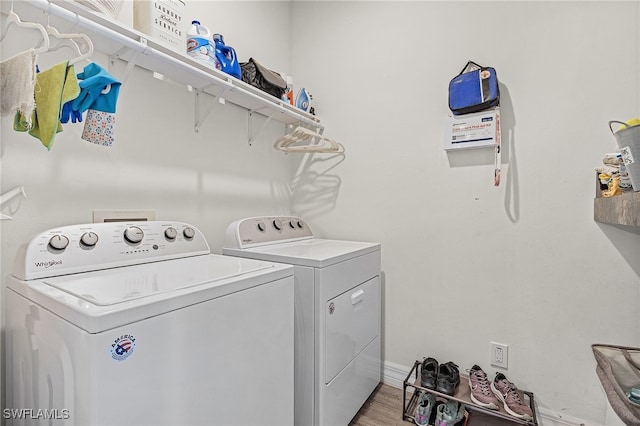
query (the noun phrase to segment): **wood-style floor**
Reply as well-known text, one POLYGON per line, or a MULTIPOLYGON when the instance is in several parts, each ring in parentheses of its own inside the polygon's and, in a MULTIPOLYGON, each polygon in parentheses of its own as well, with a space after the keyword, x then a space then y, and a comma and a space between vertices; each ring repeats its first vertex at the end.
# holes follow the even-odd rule
POLYGON ((406 426, 415 423, 402 420, 403 403, 402 398, 402 390, 385 384, 380 384, 353 419, 349 426, 392 426, 399 425, 406 426))

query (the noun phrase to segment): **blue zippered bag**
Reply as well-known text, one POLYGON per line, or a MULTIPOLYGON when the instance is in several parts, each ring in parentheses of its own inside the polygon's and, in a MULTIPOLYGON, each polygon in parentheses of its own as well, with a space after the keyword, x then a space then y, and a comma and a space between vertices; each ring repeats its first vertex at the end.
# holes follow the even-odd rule
POLYGON ((461 115, 481 111, 499 106, 499 90, 497 74, 495 69, 491 67, 484 67, 477 64, 475 62, 469 61, 460 74, 451 80, 449 84, 449 107, 454 115, 461 115))

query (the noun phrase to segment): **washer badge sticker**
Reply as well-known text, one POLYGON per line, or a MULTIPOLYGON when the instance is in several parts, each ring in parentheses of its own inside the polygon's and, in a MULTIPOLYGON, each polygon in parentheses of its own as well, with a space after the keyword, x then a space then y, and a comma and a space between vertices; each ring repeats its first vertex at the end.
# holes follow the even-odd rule
POLYGON ((329 314, 332 315, 335 311, 335 303, 333 302, 332 301, 329 305, 329 314))
POLYGON ((109 349, 111 358, 117 361, 124 361, 133 353, 136 346, 136 339, 133 335, 125 334, 117 338, 116 338, 109 349))

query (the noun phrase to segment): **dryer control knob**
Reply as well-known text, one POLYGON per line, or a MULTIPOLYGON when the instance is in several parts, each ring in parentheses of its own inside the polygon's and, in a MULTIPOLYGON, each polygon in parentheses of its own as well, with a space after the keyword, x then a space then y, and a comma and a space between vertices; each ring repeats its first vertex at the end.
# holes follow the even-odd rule
POLYGON ((185 238, 190 240, 191 239, 195 236, 195 231, 194 229, 190 227, 186 227, 183 231, 183 235, 185 238))
POLYGON ((296 224, 295 221, 291 220, 290 222, 289 220, 289 224, 290 228, 294 229, 296 228, 296 224))
POLYGON ((266 227, 264 223, 263 222, 259 222, 257 225, 257 228, 262 232, 264 232, 266 229, 266 227))
POLYGON ((69 244, 69 240, 66 236, 59 234, 52 237, 51 237, 48 244, 50 248, 60 251, 65 249, 68 245, 69 244))
POLYGON ((166 239, 172 241, 177 237, 177 233, 178 234, 176 229, 172 227, 170 227, 166 229, 164 233, 166 239))
POLYGON ((140 228, 136 226, 131 226, 124 230, 124 236, 125 240, 133 244, 136 244, 141 242, 144 236, 144 233, 141 228, 140 228))
POLYGON ((303 228, 304 226, 304 222, 302 221, 297 221, 297 224, 298 228, 303 228))
POLYGON ((274 219, 273 221, 273 225, 275 229, 279 231, 282 230, 282 223, 280 219, 274 219))
POLYGON ((88 247, 92 247, 96 245, 99 239, 98 235, 96 233, 92 232, 86 232, 81 236, 80 241, 83 245, 88 247))

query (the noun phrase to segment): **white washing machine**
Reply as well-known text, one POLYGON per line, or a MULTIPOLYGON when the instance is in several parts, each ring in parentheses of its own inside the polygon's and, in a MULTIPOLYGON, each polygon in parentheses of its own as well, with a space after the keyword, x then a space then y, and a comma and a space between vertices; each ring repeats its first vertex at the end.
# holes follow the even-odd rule
POLYGON ((205 238, 195 227, 179 222, 146 222, 90 224, 60 227, 39 234, 18 251, 13 274, 6 282, 6 357, 7 405, 3 413, 9 424, 102 425, 293 425, 293 315, 293 267, 285 265, 211 254, 205 238))
POLYGON ((380 327, 381 329, 381 246, 377 243, 343 241, 315 238, 307 223, 298 217, 255 217, 236 221, 227 228, 223 254, 233 256, 294 265, 295 291, 295 425, 346 426, 382 379, 380 327))

